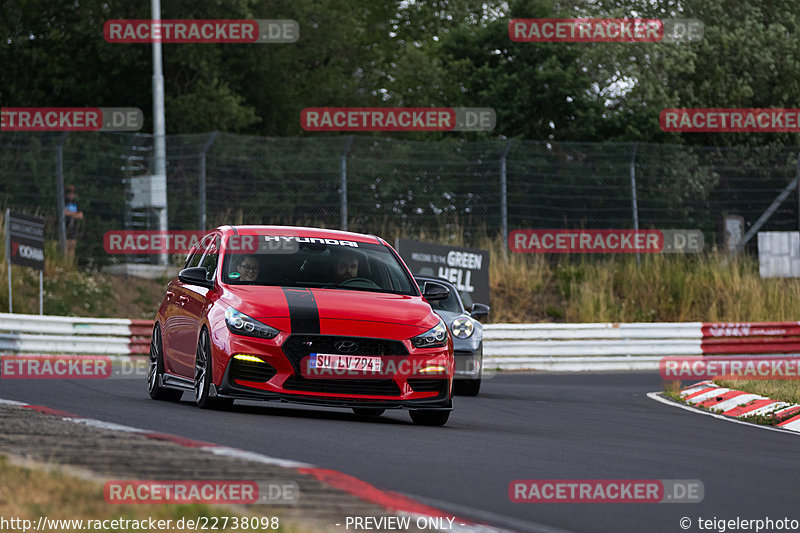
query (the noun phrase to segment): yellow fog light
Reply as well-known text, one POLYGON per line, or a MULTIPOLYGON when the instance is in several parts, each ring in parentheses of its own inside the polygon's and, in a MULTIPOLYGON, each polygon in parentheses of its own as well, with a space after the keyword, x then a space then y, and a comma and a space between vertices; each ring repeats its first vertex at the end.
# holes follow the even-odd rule
POLYGON ((236 354, 233 358, 242 361, 260 363, 264 363, 264 361, 260 358, 256 356, 252 355, 242 354, 236 354))
POLYGON ((442 373, 447 371, 446 367, 441 365, 430 365, 419 370, 420 373, 442 373))

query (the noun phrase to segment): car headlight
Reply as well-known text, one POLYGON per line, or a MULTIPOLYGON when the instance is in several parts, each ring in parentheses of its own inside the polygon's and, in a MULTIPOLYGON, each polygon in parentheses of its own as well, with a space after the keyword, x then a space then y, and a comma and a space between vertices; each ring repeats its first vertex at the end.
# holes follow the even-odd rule
POLYGON ((237 310, 232 307, 227 307, 225 314, 225 320, 229 331, 241 335, 270 339, 274 338, 279 334, 279 330, 266 325, 237 310))
POLYGON ((438 324, 434 327, 422 334, 414 337, 410 339, 412 344, 416 348, 423 348, 442 347, 447 345, 447 327, 443 320, 440 318, 438 324))
POLYGON ((461 316, 453 320, 451 327, 454 336, 460 339, 465 339, 470 337, 474 331, 474 326, 472 321, 469 317, 461 316))

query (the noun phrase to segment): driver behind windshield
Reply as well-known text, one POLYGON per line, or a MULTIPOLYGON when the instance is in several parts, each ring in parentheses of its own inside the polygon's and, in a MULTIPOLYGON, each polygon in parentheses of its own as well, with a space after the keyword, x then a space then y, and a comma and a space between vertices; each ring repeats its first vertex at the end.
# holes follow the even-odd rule
POLYGON ((334 276, 333 283, 338 285, 350 279, 358 277, 360 261, 360 257, 357 253, 350 251, 342 251, 337 255, 334 267, 334 276))

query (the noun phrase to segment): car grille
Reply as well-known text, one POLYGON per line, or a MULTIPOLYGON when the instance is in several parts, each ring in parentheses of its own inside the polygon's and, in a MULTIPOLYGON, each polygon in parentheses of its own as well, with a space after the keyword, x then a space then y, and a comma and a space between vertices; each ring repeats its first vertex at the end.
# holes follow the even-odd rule
POLYGON ((290 337, 281 345, 284 352, 297 373, 301 373, 301 361, 311 353, 318 353, 373 356, 407 356, 408 352, 403 343, 399 341, 367 338, 332 336, 314 335, 295 335, 290 337), (352 351, 342 351, 337 348, 336 344, 343 341, 357 343, 357 348, 352 351))
POLYGON ((401 392, 396 383, 390 379, 327 379, 317 378, 307 379, 302 376, 301 363, 311 353, 319 353, 374 356, 397 356, 397 366, 409 354, 403 342, 383 339, 337 336, 313 335, 292 335, 282 345, 283 351, 292 365, 296 374, 288 378, 283 386, 286 390, 361 395, 374 395, 399 396, 401 392), (357 346, 353 351, 342 351, 336 347, 339 342, 354 342, 357 346))
POLYGON ((283 383, 283 389, 310 392, 363 395, 400 396, 400 390, 397 385, 393 380, 381 380, 375 379, 359 380, 349 379, 341 380, 319 379, 308 379, 296 375, 290 377, 283 383))
POLYGON ((265 362, 260 363, 240 360, 234 358, 231 365, 231 379, 258 382, 268 382, 278 371, 271 365, 265 362))
POLYGON ((415 378, 406 380, 414 392, 441 392, 445 391, 450 382, 446 379, 441 378, 431 379, 422 379, 415 378))

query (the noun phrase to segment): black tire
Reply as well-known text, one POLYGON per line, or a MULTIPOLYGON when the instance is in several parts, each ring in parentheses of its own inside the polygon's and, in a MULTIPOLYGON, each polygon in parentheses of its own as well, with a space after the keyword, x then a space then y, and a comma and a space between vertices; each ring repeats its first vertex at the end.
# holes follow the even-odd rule
POLYGON ((412 420, 416 425, 429 426, 442 426, 446 424, 449 418, 451 411, 445 410, 411 410, 409 413, 412 420))
POLYGON ((359 417, 378 417, 384 414, 385 409, 379 408, 352 408, 354 414, 359 417))
POLYGON ((148 388, 149 396, 155 400, 177 402, 181 400, 182 395, 182 391, 163 387, 159 383, 159 379, 164 374, 163 351, 163 345, 159 325, 155 324, 151 338, 149 359, 148 382, 148 388))
POLYGON ((481 379, 465 379, 461 380, 456 380, 454 388, 454 392, 459 395, 466 396, 476 396, 479 394, 481 385, 481 379))
POLYGON ((203 409, 229 409, 233 404, 233 399, 213 398, 209 396, 211 381, 210 356, 211 355, 209 338, 207 330, 203 328, 200 335, 196 352, 194 386, 195 398, 195 402, 197 406, 203 409))

